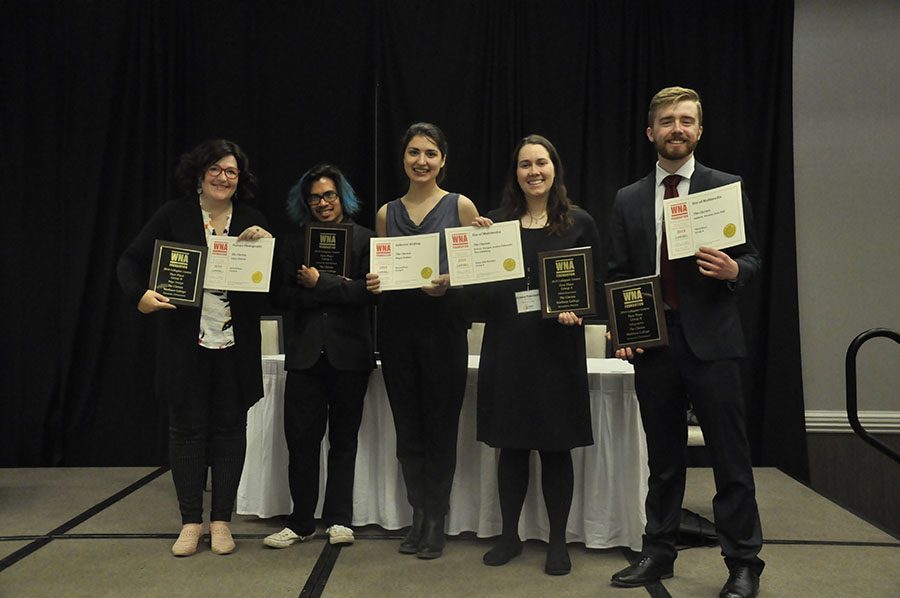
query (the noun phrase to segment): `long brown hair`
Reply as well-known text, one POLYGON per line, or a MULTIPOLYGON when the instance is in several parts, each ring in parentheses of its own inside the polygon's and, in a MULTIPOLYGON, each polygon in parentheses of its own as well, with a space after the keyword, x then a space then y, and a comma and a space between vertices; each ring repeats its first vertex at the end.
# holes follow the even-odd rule
POLYGON ((524 193, 518 182, 517 173, 519 152, 526 145, 534 144, 542 146, 547 150, 555 172, 554 181, 548 194, 547 209, 547 225, 548 233, 559 234, 568 229, 573 223, 570 212, 575 206, 568 197, 564 179, 563 165, 558 152, 551 142, 541 135, 531 134, 520 140, 513 151, 511 162, 499 209, 502 217, 510 219, 518 219, 527 213, 527 204, 524 193))

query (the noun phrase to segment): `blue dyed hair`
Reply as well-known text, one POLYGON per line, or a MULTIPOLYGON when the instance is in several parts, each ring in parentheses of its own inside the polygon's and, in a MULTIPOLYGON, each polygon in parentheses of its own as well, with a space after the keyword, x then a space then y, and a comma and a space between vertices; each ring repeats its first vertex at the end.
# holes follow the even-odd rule
POLYGON ((323 163, 313 167, 303 174, 295 185, 290 189, 286 206, 286 211, 289 217, 297 224, 301 226, 313 220, 313 217, 306 200, 310 193, 310 189, 314 182, 321 178, 328 178, 334 182, 341 204, 343 213, 349 216, 353 216, 359 211, 360 203, 354 190, 349 182, 343 174, 337 167, 323 163))

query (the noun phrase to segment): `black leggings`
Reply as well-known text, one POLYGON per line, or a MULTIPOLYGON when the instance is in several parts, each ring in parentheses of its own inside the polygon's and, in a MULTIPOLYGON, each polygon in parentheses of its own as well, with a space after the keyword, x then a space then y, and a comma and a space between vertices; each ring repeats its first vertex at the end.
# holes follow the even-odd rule
POLYGON ((397 435, 397 456, 401 466, 410 505, 415 509, 424 509, 429 517, 444 517, 449 509, 449 501, 456 464, 457 442, 459 417, 466 388, 468 357, 465 323, 458 314, 459 296, 452 288, 445 297, 430 298, 419 289, 385 298, 381 314, 379 343, 384 377, 397 435))
MULTIPOLYGON (((553 546, 566 544, 566 528, 572 501, 574 481, 571 451, 539 451, 542 467, 541 473, 543 494, 547 510, 550 527, 549 545, 553 546)), ((519 542, 518 525, 529 482, 529 460, 531 451, 527 449, 501 449, 498 470, 498 482, 502 521, 502 540, 519 542)))
POLYGON ((246 444, 246 409, 242 402, 233 349, 212 350, 199 347, 196 392, 169 406, 169 445, 170 463, 183 523, 202 523, 203 495, 208 467, 212 467, 212 492, 211 521, 230 521, 243 466, 246 444))

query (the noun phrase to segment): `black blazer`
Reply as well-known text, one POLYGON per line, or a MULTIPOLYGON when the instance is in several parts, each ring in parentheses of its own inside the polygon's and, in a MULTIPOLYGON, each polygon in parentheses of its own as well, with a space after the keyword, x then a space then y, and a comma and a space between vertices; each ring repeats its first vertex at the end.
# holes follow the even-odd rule
MULTIPOLYGON (((156 239, 206 246, 206 241, 201 210, 196 197, 167 202, 153 215, 119 259, 117 271, 120 284, 129 302, 136 307, 143 294, 147 291, 154 244, 156 239)), ((179 404, 196 394, 196 371, 199 325, 201 309, 179 306, 176 310, 161 310, 151 315, 157 322, 156 388, 158 396, 173 404, 179 404)), ((268 301, 265 293, 240 292, 229 291, 228 295, 231 304, 238 378, 241 386, 240 391, 245 406, 249 407, 263 396, 259 317, 266 308, 268 301)), ((267 227, 266 218, 256 209, 234 200, 229 233, 234 237, 251 225, 267 227)))
MULTIPOLYGON (((743 207, 747 243, 723 250, 739 264, 739 277, 736 284, 718 280, 701 275, 694 258, 675 259, 680 314, 685 337, 694 355, 703 360, 743 357, 746 351, 734 290, 744 285, 757 273, 761 266, 761 258, 754 244, 752 213, 746 192, 743 193, 743 207)), ((646 177, 618 191, 614 203, 612 229, 612 245, 609 269, 611 281, 653 275, 656 269, 655 170, 646 177)), ((704 191, 742 180, 738 176, 711 169, 695 161, 695 168, 690 184, 690 193, 704 191)))
POLYGON ((306 226, 293 233, 280 243, 278 255, 277 285, 272 294, 273 304, 289 312, 286 334, 285 370, 305 370, 315 365, 324 350, 330 363, 336 370, 355 371, 371 371, 374 367, 374 359, 372 335, 372 307, 378 297, 366 290, 365 277, 369 270, 370 239, 374 236, 374 232, 345 218, 344 223, 353 224, 350 270, 352 279, 321 272, 316 287, 309 289, 297 284, 296 271, 302 265, 307 265, 304 242, 306 226))

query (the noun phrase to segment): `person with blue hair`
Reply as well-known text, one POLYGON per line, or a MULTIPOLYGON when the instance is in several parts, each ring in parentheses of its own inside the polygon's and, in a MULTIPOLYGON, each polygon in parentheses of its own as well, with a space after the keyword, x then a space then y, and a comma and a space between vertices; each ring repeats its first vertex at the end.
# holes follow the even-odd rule
POLYGON ((319 470, 321 442, 327 425, 329 433, 325 498, 321 516, 330 544, 349 544, 353 542, 352 519, 354 473, 358 434, 369 376, 374 367, 371 311, 376 298, 366 290, 366 275, 369 269, 369 241, 374 232, 353 222, 351 217, 359 211, 359 201, 349 182, 339 169, 329 164, 318 164, 305 173, 289 192, 286 211, 299 228, 287 236, 278 252, 278 275, 273 277, 272 302, 287 312, 285 363, 287 374, 284 398, 284 425, 289 454, 289 485, 294 508, 284 529, 265 538, 264 545, 274 548, 284 548, 312 537, 316 532, 314 514, 319 496, 319 470), (320 271, 310 264, 305 242, 306 230, 310 224, 350 224, 351 244, 350 266, 345 276, 320 271))

